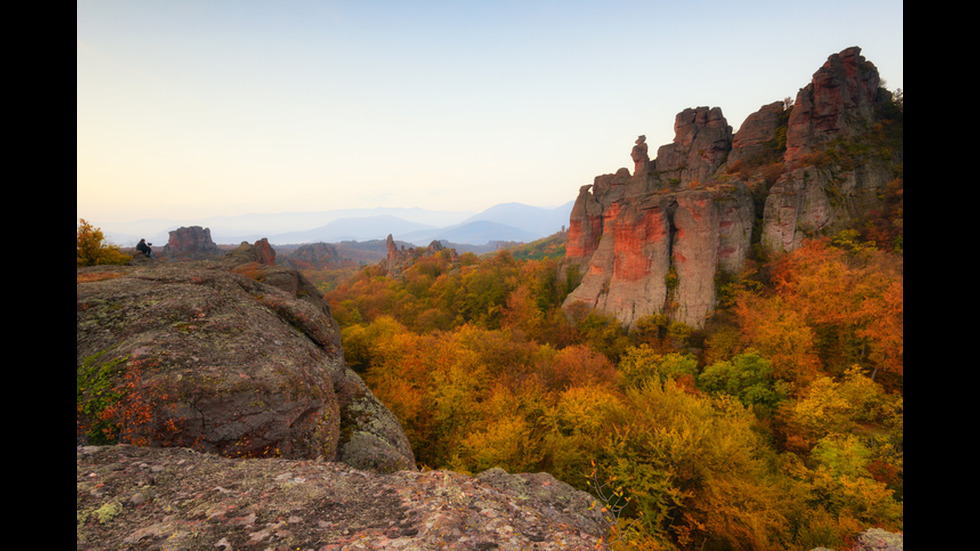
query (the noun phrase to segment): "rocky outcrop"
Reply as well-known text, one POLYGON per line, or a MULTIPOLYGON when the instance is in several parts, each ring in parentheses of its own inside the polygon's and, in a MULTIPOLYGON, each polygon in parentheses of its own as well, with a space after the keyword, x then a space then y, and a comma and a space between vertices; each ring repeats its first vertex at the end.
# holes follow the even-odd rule
POLYGON ((251 244, 244 241, 235 249, 225 252, 222 258, 222 262, 232 266, 240 264, 253 263, 265 266, 272 266, 276 264, 276 253, 269 243, 266 237, 251 244))
POLYGON ((664 312, 689 325, 700 326, 715 302, 714 277, 719 266, 731 271, 739 269, 748 250, 754 212, 750 190, 742 184, 721 182, 707 177, 717 171, 731 147, 731 131, 719 109, 702 108, 686 110, 677 116, 675 141, 659 149, 657 160, 646 163, 638 160, 636 166, 649 166, 649 172, 629 174, 627 169, 597 177, 592 186, 583 186, 571 212, 564 267, 577 266, 582 276, 581 284, 566 298, 565 307, 580 303, 610 314, 629 326, 645 316, 664 312))
POLYGON ((170 231, 168 243, 163 247, 162 254, 166 257, 184 259, 201 259, 212 258, 220 254, 218 246, 212 241, 210 229, 199 226, 183 227, 170 231))
POLYGON ((337 462, 275 459, 231 459, 184 449, 167 449, 124 446, 79 446, 76 453, 77 551, 136 549, 314 549, 323 551, 387 549, 421 550, 602 550, 610 527, 593 498, 546 474, 508 474, 496 468, 474 476, 445 471, 405 470, 389 474, 358 470, 337 462))
POLYGON ((827 61, 813 76, 811 83, 799 91, 790 117, 786 135, 787 141, 785 159, 788 163, 800 160, 804 155, 814 152, 819 146, 835 138, 853 138, 864 132, 873 121, 879 92, 880 78, 875 66, 860 55, 860 48, 852 47, 830 56, 827 61))
POLYGON ((381 261, 381 265, 388 277, 400 277, 404 270, 421 258, 438 254, 445 254, 448 261, 452 262, 458 260, 459 256, 456 250, 452 248, 446 248, 439 240, 434 240, 426 247, 407 247, 398 245, 390 233, 386 240, 387 257, 381 261))
MULTIPOLYGON (((859 533, 855 536, 853 544, 840 551, 903 551, 904 547, 904 536, 900 533, 893 533, 877 528, 870 528, 859 533)), ((809 551, 833 551, 835 550, 823 547, 817 547, 809 551)))
POLYGON ((647 159, 645 137, 640 136, 630 154, 635 168, 631 175, 627 168, 596 177, 591 185, 581 187, 570 217, 563 270, 578 270, 582 283, 566 297, 565 308, 582 305, 613 315, 627 326, 650 314, 660 314, 694 327, 702 326, 716 305, 715 281, 719 271, 734 274, 741 270, 754 244, 772 252, 793 250, 807 237, 832 234, 854 225, 881 202, 882 191, 893 178, 902 153, 869 152, 865 138, 876 124, 879 108, 889 100, 873 65, 861 57, 857 47, 832 55, 806 88, 801 89, 792 109, 787 101, 770 103, 751 115, 734 135, 720 108, 701 107, 683 110, 675 119, 673 143, 659 147, 656 160, 647 159))
POLYGON ((855 543, 850 551, 902 551, 904 547, 904 538, 903 534, 889 532, 885 530, 877 528, 872 528, 861 532, 855 538, 855 543))
MULTIPOLYGON (((120 441, 154 446, 183 447, 227 456, 305 458, 321 457, 355 466, 389 471, 415 467, 412 451, 396 418, 376 398, 344 361, 338 329, 322 296, 296 270, 252 261, 241 265, 232 254, 225 261, 159 262, 136 266, 79 268, 77 274, 77 344, 78 426, 82 441, 120 441)), ((261 257, 262 247, 251 249, 261 257)))
POLYGON ((297 269, 319 270, 340 265, 342 260, 338 251, 334 245, 320 242, 301 245, 289 254, 284 255, 283 260, 284 264, 297 269))
POLYGON ((777 131, 783 120, 786 107, 785 102, 775 102, 764 106, 758 111, 749 115, 743 123, 738 132, 734 134, 731 148, 726 163, 730 169, 739 169, 742 163, 746 163, 752 166, 759 166, 769 158, 775 159, 780 149, 774 142, 777 131))
POLYGON ((675 137, 672 143, 658 148, 655 169, 662 180, 682 185, 701 183, 709 181, 727 157, 732 145, 732 130, 724 117, 720 108, 699 107, 695 109, 686 109, 676 116, 674 125, 675 137))
POLYGON ((878 109, 887 101, 887 92, 879 88, 880 80, 876 67, 861 56, 859 48, 850 48, 832 56, 814 75, 811 83, 799 91, 786 128, 786 148, 783 160, 784 170, 770 189, 766 198, 761 243, 766 250, 777 252, 795 250, 806 239, 821 235, 830 235, 850 227, 865 214, 881 206, 883 191, 895 177, 896 168, 901 162, 901 151, 880 149, 872 152, 860 152, 870 147, 859 139, 872 130, 878 109))

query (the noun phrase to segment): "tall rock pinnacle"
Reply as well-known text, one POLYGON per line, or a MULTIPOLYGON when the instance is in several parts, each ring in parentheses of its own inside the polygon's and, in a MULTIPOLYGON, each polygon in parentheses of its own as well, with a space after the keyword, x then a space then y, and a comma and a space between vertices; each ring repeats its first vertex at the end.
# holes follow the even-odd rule
POLYGON ((719 272, 734 274, 742 269, 753 244, 772 252, 793 250, 807 238, 847 229, 875 207, 901 160, 901 151, 843 157, 834 148, 846 143, 862 145, 851 150, 864 151, 878 118, 880 105, 889 100, 874 66, 854 47, 830 56, 806 87, 801 89, 793 106, 774 101, 751 115, 734 135, 719 107, 686 108, 676 116, 674 142, 660 147, 654 160, 649 159, 645 136, 638 137, 630 153, 635 173, 621 167, 616 173, 597 176, 591 185, 582 186, 571 213, 563 270, 578 270, 582 282, 566 297, 565 308, 578 304, 611 314, 630 327, 645 315, 660 314, 694 327, 702 327, 716 306, 715 280, 719 272))

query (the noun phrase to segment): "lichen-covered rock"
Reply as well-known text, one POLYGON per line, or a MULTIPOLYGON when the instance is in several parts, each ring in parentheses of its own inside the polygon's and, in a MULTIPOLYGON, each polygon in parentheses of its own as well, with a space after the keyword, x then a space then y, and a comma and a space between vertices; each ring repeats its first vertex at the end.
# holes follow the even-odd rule
POLYGON ((77 346, 78 420, 81 437, 90 441, 116 440, 155 446, 185 447, 228 456, 272 456, 342 460, 362 468, 414 468, 414 457, 396 418, 379 402, 344 361, 338 329, 325 302, 303 276, 286 268, 253 264, 247 268, 248 277, 234 271, 242 267, 214 261, 160 262, 137 266, 80 268, 77 273, 77 346))
POLYGON ((264 459, 232 459, 181 448, 148 448, 121 445, 115 446, 78 446, 76 458, 76 533, 77 551, 157 549, 313 549, 325 551, 398 549, 419 551, 496 549, 500 551, 549 550, 602 550, 611 526, 591 496, 545 474, 508 474, 498 468, 473 476, 453 472, 404 470, 388 474, 355 469, 341 463, 306 460, 264 459))
MULTIPOLYGON (((889 532, 885 530, 877 528, 872 528, 861 532, 855 536, 853 545, 839 551, 901 551, 904 549, 903 534, 889 532)), ((817 547, 808 551, 835 551, 835 550, 824 547, 817 547)))
POLYGON ((850 551, 902 551, 904 543, 903 540, 903 534, 898 534, 877 528, 872 528, 859 533, 855 539, 855 543, 850 551))

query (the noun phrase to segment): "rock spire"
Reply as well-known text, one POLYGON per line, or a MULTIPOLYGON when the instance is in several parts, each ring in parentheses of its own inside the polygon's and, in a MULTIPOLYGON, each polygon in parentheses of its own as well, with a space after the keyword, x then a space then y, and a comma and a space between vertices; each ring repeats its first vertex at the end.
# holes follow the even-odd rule
POLYGON ((583 279, 565 300, 566 309, 578 304, 612 314, 627 326, 646 316, 659 313, 694 327, 701 327, 716 306, 715 279, 719 272, 734 274, 741 270, 756 239, 765 250, 776 252, 795 249, 805 238, 842 230, 874 208, 900 157, 879 155, 836 164, 826 150, 844 140, 860 141, 874 125, 880 106, 888 100, 874 65, 864 59, 856 46, 830 56, 790 107, 786 101, 770 103, 748 117, 736 134, 718 107, 686 108, 675 117, 673 142, 660 147, 654 160, 648 158, 645 136, 639 136, 630 152, 634 173, 625 168, 595 178, 592 184, 581 187, 570 217, 563 270, 577 270, 583 279))

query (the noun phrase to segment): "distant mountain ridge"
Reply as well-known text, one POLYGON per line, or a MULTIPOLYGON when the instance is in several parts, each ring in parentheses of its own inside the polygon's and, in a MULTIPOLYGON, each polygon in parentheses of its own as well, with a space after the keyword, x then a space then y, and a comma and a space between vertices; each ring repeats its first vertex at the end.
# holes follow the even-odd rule
POLYGON ((411 232, 398 236, 392 232, 400 239, 419 245, 426 245, 434 240, 475 245, 482 245, 492 241, 507 241, 530 242, 552 234, 567 226, 574 200, 564 205, 554 208, 535 207, 519 203, 505 203, 494 206, 459 223, 448 227, 411 232))
POLYGON ((121 246, 132 246, 142 238, 160 248, 167 243, 170 231, 187 226, 209 227, 215 243, 233 244, 265 238, 274 245, 326 242, 382 240, 390 233, 399 240, 423 246, 435 240, 476 245, 483 245, 492 241, 532 241, 559 231, 568 223, 574 200, 557 207, 537 207, 513 202, 496 205, 478 213, 406 208, 343 209, 314 212, 254 213, 236 216, 221 216, 189 221, 150 219, 124 223, 98 224, 110 241, 121 246))

